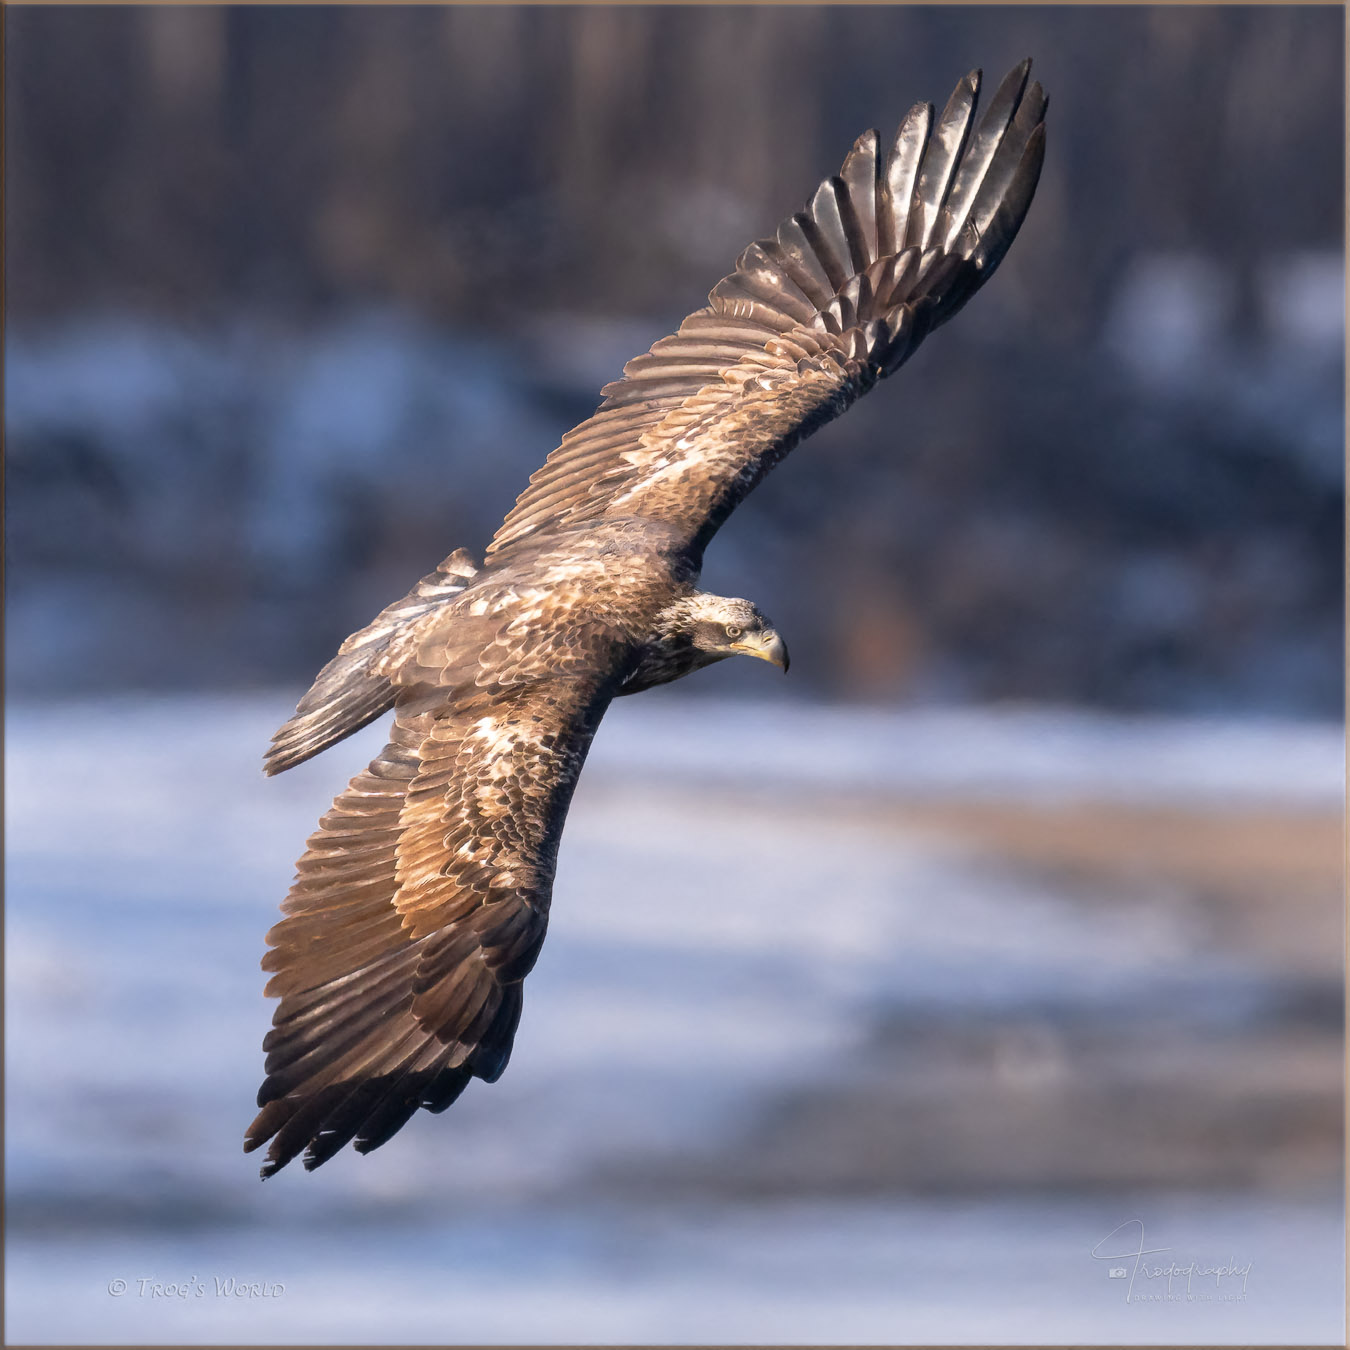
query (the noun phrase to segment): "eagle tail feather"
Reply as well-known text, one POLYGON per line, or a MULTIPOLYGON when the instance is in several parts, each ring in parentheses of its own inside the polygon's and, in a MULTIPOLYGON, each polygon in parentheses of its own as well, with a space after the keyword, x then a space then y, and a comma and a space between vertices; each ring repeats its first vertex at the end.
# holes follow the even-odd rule
POLYGON ((388 678, 376 670, 394 637, 434 608, 462 592, 479 572, 466 551, 462 549, 455 551, 399 601, 385 608, 371 623, 345 640, 336 656, 325 665, 297 706, 296 714, 275 733, 264 761, 264 772, 271 776, 297 765, 369 724, 392 707, 397 691, 388 678))

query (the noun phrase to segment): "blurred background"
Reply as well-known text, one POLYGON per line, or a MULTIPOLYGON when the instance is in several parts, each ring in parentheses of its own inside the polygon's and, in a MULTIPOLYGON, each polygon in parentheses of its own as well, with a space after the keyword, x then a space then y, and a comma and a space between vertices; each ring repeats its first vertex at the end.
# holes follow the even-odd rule
POLYGON ((163 1341, 1341 1341, 1345 31, 1339 7, 122 7, 9 9, 5 17, 8 1338, 19 1341, 163 1341), (1028 53, 1051 97, 1047 165, 1026 226, 993 282, 892 381, 815 438, 746 502, 708 552, 706 587, 756 599, 792 645, 789 680, 733 662, 614 709, 596 742, 562 849, 554 919, 509 1072, 375 1153, 261 1185, 239 1146, 261 1070, 261 942, 313 820, 382 740, 379 728, 272 783, 257 773, 262 745, 338 642, 458 545, 478 556, 527 477, 627 360, 676 326, 749 243, 801 204, 868 125, 889 133, 916 99, 938 103, 977 64, 993 80, 1028 53), (1179 1263, 1241 1270, 1186 1280, 1110 1274, 1140 1241, 1179 1263))

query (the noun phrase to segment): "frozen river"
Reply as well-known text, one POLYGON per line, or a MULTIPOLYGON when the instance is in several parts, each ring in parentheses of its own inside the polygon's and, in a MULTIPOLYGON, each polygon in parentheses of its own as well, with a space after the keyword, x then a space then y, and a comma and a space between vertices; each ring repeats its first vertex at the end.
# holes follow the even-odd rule
POLYGON ((976 1015, 994 1024, 1050 1002, 1072 1021, 1150 1003, 1226 1036, 1264 996, 1269 972, 1196 947, 1174 909, 1077 905, 1033 875, 998 868, 936 832, 876 815, 876 804, 1019 801, 1324 814, 1338 810, 1344 771, 1340 729, 1316 725, 1127 720, 1063 713, 891 713, 649 699, 616 705, 597 740, 563 843, 550 939, 532 977, 514 1060, 499 1085, 475 1085, 445 1117, 420 1117, 368 1159, 345 1152, 311 1177, 292 1167, 264 1187, 240 1144, 262 1068, 259 1044, 270 1015, 257 962, 296 854, 330 796, 379 744, 380 728, 272 782, 258 773, 259 751, 294 699, 282 694, 12 705, 7 718, 7 1134, 9 1195, 7 1337, 18 1342, 410 1342, 873 1341, 1338 1342, 1342 1337, 1342 1221, 1338 1187, 1093 1186, 842 1187, 805 1176, 800 1189, 709 1184, 752 1156, 767 1109, 866 1063, 879 1012, 936 1027, 976 1015), (1112 1230, 1132 1219, 1171 1261, 1230 1272, 1178 1278, 1112 1278, 1112 1230))

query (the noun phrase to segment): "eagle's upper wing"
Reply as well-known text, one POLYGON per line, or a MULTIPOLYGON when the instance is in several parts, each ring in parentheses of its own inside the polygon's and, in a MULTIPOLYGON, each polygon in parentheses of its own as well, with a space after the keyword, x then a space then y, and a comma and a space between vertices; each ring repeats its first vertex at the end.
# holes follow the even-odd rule
POLYGON ((281 999, 265 1044, 267 1075, 245 1149, 271 1141, 264 1177, 306 1149, 305 1167, 317 1166, 353 1139, 362 1153, 389 1139, 421 1107, 438 1112, 453 1102, 473 1075, 493 1082, 507 1063, 521 1009, 521 986, 543 943, 561 826, 585 755, 616 681, 599 662, 524 682, 509 680, 455 696, 431 683, 407 686, 400 697, 390 745, 337 799, 309 841, 279 923, 269 934, 264 969, 275 972, 266 992, 281 999))
POLYGON ((931 329, 951 317, 996 268, 1021 224, 1036 186, 1043 157, 1046 98, 1038 83, 1027 86, 1029 60, 1008 74, 979 125, 974 125, 980 74, 975 71, 959 83, 935 127, 931 105, 915 106, 883 158, 875 131, 860 137, 836 177, 824 181, 806 208, 742 253, 735 270, 711 291, 708 307, 688 316, 678 331, 626 365, 622 379, 605 387, 598 412, 568 434, 532 479, 495 536, 488 556, 553 525, 627 514, 661 519, 680 528, 690 546, 701 548, 750 489, 804 436, 837 415, 878 379, 899 367, 931 329))

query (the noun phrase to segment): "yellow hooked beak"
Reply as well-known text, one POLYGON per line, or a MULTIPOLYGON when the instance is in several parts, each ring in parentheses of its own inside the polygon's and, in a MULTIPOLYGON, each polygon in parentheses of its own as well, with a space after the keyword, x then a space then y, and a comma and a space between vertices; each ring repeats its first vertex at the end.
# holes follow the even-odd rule
POLYGON ((742 640, 730 645, 730 650, 770 662, 787 672, 790 658, 785 644, 776 632, 769 630, 761 633, 749 634, 742 640))

